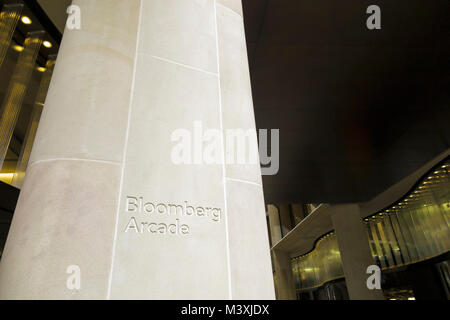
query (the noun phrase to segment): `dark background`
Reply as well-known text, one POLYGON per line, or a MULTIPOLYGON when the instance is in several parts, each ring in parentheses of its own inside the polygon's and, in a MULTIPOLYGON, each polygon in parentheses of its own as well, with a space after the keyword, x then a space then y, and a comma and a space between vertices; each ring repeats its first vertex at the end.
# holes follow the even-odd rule
POLYGON ((335 203, 367 201, 416 170, 449 147, 450 137, 450 0, 399 0, 393 1, 329 0, 243 0, 244 15, 257 128, 280 129, 280 170, 278 175, 263 177, 266 203, 300 202, 307 203, 335 203), (366 8, 374 3, 381 8, 381 30, 368 30, 366 8))

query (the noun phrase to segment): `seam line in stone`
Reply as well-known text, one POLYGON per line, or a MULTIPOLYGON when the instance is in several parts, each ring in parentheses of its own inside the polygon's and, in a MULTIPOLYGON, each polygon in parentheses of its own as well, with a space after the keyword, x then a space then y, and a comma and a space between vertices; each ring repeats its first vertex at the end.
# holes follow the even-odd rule
POLYGON ((224 203, 225 221, 226 243, 227 265, 228 277, 228 281, 229 299, 232 300, 232 283, 231 272, 229 235, 228 220, 227 193, 226 173, 225 160, 225 146, 223 125, 222 104, 221 84, 220 71, 219 35, 218 31, 217 2, 218 1, 214 0, 214 14, 215 22, 216 44, 217 63, 218 77, 218 85, 219 107, 220 128, 221 134, 221 141, 223 153, 223 160, 222 167, 223 181, 224 203))
POLYGON ((100 160, 96 159, 78 158, 54 158, 52 159, 46 159, 34 161, 30 163, 28 167, 32 168, 31 167, 37 164, 50 162, 63 161, 77 161, 90 162, 107 164, 120 165, 121 163, 116 161, 100 160))
POLYGON ((128 143, 133 103, 134 97, 138 58, 138 53, 141 30, 142 19, 143 5, 144 0, 140 0, 139 7, 139 12, 138 25, 136 39, 136 43, 134 63, 133 69, 131 90, 130 91, 129 107, 128 114, 125 142, 122 159, 122 164, 120 184, 119 188, 118 197, 118 201, 115 220, 114 234, 112 250, 111 257, 110 272, 108 281, 107 294, 106 299, 111 301, 111 292, 113 272, 118 230, 120 208, 121 206, 121 200, 125 167, 127 150, 128 150, 128 143))
POLYGON ((144 52, 139 53, 142 54, 144 54, 149 56, 153 58, 164 62, 173 64, 186 68, 196 71, 200 72, 216 77, 218 77, 218 73, 211 72, 192 66, 177 62, 176 61, 164 58, 154 55, 149 54, 144 52))
POLYGON ((261 184, 254 182, 246 180, 238 179, 235 178, 231 178, 227 177, 226 179, 229 181, 244 183, 254 185, 260 187, 262 187, 262 184, 261 184))

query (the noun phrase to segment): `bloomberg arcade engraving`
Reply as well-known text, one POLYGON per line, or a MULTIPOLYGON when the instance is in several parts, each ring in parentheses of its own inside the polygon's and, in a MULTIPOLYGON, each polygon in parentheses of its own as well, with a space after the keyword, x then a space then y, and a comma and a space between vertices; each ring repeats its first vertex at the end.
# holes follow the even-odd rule
POLYGON ((183 204, 161 203, 146 202, 143 197, 127 196, 126 205, 126 212, 134 214, 129 220, 125 229, 125 233, 132 232, 140 234, 146 233, 164 235, 173 235, 186 236, 191 234, 191 227, 187 222, 183 223, 182 220, 186 217, 191 217, 210 220, 211 222, 220 223, 222 216, 222 210, 218 208, 189 205, 185 200, 183 204), (176 218, 171 223, 165 222, 157 222, 155 219, 163 217, 172 217, 176 218), (140 219, 135 215, 139 215, 145 219, 140 219))

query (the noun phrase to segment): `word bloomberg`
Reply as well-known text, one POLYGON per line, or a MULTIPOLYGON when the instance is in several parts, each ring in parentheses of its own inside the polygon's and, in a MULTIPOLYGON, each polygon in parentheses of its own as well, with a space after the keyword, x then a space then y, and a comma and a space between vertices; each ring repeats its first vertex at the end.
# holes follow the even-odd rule
POLYGON ((189 225, 181 223, 179 218, 188 217, 208 218, 215 222, 220 222, 222 213, 221 209, 217 208, 199 206, 199 207, 190 206, 186 200, 183 204, 165 204, 163 203, 155 204, 151 202, 145 202, 143 197, 136 197, 128 196, 126 203, 126 212, 129 212, 138 214, 158 216, 173 216, 178 218, 172 224, 143 221, 139 222, 136 217, 131 217, 124 232, 129 232, 142 233, 146 232, 156 234, 189 235, 191 231, 189 225))

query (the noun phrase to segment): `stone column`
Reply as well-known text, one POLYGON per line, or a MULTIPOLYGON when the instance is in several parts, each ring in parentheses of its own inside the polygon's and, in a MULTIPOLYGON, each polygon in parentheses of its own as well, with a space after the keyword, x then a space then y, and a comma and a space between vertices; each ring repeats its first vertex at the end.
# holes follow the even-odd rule
POLYGON ((305 218, 305 214, 304 209, 302 204, 291 204, 291 207, 294 220, 295 224, 296 225, 302 221, 305 218))
POLYGON ((293 277, 292 265, 291 264, 291 259, 287 253, 283 251, 277 250, 272 250, 273 259, 275 275, 275 283, 276 293, 277 299, 282 300, 295 300, 296 298, 295 285, 293 277))
POLYGON ((360 212, 359 204, 348 204, 344 205, 337 205, 330 208, 331 212, 331 217, 336 234, 338 242, 347 288, 351 300, 378 300, 385 299, 381 290, 368 290, 366 283, 367 279, 370 275, 366 273, 367 267, 375 264, 370 250, 368 237, 364 227, 360 212))
POLYGON ((223 130, 233 127, 255 129, 240 1, 188 0, 119 0, 76 0, 82 11, 82 31, 66 30, 21 196, 0 269, 0 297, 136 299, 269 299, 274 297, 261 179, 258 165, 227 165, 223 162, 212 164, 204 163, 197 151, 203 147, 202 129, 218 129, 221 158, 225 158, 223 130), (181 136, 192 142, 192 162, 180 163, 174 160, 174 147, 181 136), (73 291, 66 287, 66 268, 71 265, 80 266, 81 288, 73 291))
POLYGON ((269 219, 269 227, 272 244, 272 246, 276 245, 282 238, 280 221, 278 209, 276 206, 272 205, 268 205, 267 207, 269 219))
MULTIPOLYGON (((271 299, 275 298, 273 283, 270 252, 262 184, 260 165, 258 160, 255 164, 227 164, 224 171, 228 221, 228 227, 230 255, 231 298, 236 299, 271 299)), ((216 0, 216 11, 218 58, 218 69, 220 89, 220 102, 222 129, 227 130, 246 131, 250 130, 254 132, 254 140, 249 139, 249 149, 257 152, 256 129, 252 96, 242 7, 241 0, 216 0)))
POLYGON ((287 235, 292 229, 293 228, 292 223, 291 216, 291 212, 289 204, 280 204, 282 205, 278 205, 280 217, 280 220, 282 232, 283 237, 287 235))
POLYGON ((75 0, 74 4, 81 7, 82 30, 65 30, 58 57, 30 159, 26 176, 16 209, 0 265, 0 299, 106 299, 108 290, 119 192, 121 183, 122 160, 125 147, 138 25, 140 0, 111 1, 107 0, 75 0), (66 272, 80 270, 80 288, 66 285, 70 275, 66 272))

